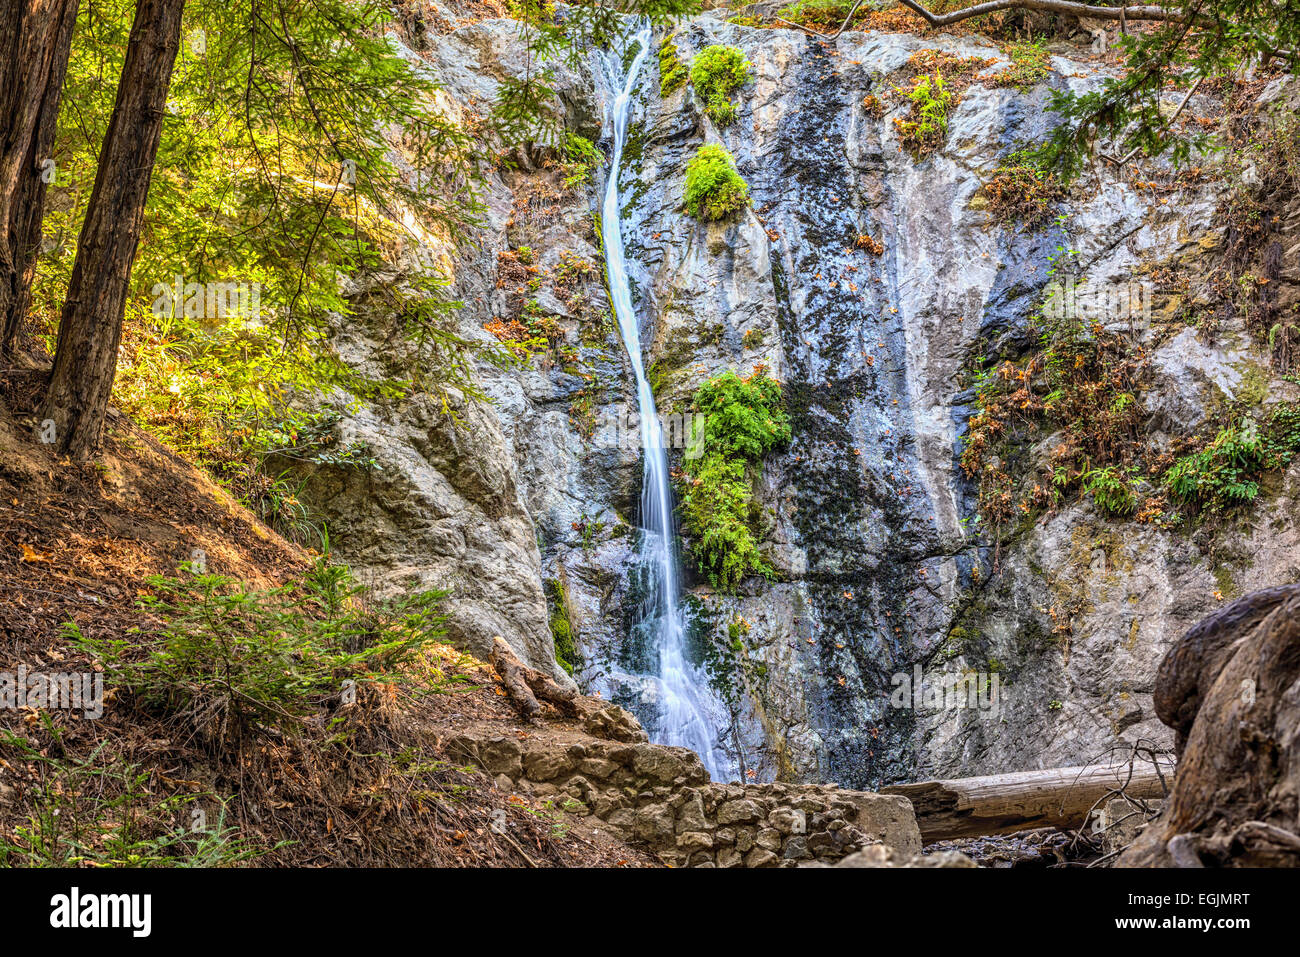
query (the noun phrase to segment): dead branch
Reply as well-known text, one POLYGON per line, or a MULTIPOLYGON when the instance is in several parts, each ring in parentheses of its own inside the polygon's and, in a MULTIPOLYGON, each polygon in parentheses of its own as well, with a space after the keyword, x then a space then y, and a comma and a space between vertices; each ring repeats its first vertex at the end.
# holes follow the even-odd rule
MULTIPOLYGON (((1034 10, 1097 19, 1119 20, 1126 29, 1127 21, 1136 20, 1182 22, 1187 18, 1183 11, 1151 5, 1124 7, 1105 7, 1064 0, 988 0, 970 7, 943 14, 932 13, 915 0, 898 0, 905 6, 922 17, 930 26, 939 27, 946 26, 971 18, 1009 9, 1034 10)), ((832 34, 827 34, 776 16, 776 21, 826 39, 835 39, 843 33, 865 0, 857 0, 839 29, 832 34)))
POLYGON ((560 687, 554 680, 540 672, 523 665, 510 647, 500 636, 495 636, 489 662, 500 676, 508 698, 516 709, 526 721, 533 721, 543 708, 538 699, 548 702, 567 717, 578 717, 580 713, 575 692, 560 687))

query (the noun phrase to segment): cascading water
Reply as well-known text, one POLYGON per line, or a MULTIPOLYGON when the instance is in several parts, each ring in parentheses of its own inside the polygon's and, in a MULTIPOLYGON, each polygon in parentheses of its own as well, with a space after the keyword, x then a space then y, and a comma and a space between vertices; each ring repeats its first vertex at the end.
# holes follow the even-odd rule
POLYGON ((613 107, 614 145, 602 212, 602 233, 609 287, 620 332, 635 374, 644 465, 641 510, 643 531, 641 559, 651 579, 638 626, 651 630, 657 649, 659 712, 650 724, 658 743, 682 746, 697 752, 714 780, 728 780, 732 764, 719 745, 720 731, 726 719, 726 710, 711 693, 707 683, 685 657, 686 632, 678 588, 673 512, 664 435, 642 359, 639 328, 632 302, 624 254, 618 176, 625 143, 632 95, 639 70, 650 49, 650 31, 647 27, 634 37, 639 49, 623 81, 613 107))

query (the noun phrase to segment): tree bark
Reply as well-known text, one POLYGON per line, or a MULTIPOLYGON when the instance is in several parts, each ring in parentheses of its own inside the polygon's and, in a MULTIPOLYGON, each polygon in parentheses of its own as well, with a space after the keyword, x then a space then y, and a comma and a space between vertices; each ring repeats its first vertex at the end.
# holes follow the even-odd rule
POLYGON ((114 380, 131 269, 141 231, 146 201, 161 134, 170 79, 179 46, 184 0, 138 0, 125 61, 78 247, 61 321, 53 372, 39 417, 55 421, 56 451, 84 460, 98 446, 114 380))
POLYGON ((576 694, 561 687, 549 677, 523 665, 510 647, 500 636, 495 636, 489 662, 500 676, 507 696, 518 712, 528 721, 532 722, 543 709, 538 699, 548 702, 566 717, 578 717, 580 713, 576 694))
POLYGON ((924 843, 966 837, 992 835, 1050 826, 1077 827, 1085 823, 1091 810, 1110 795, 1122 793, 1133 799, 1162 798, 1175 770, 1171 759, 1162 757, 1158 767, 1150 760, 1022 772, 958 779, 929 781, 883 787, 881 793, 901 795, 911 799, 924 843))
POLYGON ((28 309, 31 283, 41 239, 41 227, 46 189, 53 167, 49 165, 56 130, 59 101, 66 72, 79 0, 7 0, 5 17, 0 24, 0 355, 10 354, 28 309))
MULTIPOLYGON (((1096 6, 1073 0, 987 0, 969 7, 941 14, 932 13, 917 0, 899 0, 902 4, 921 16, 931 26, 938 27, 950 25, 963 20, 1004 10, 1016 9, 1058 13, 1070 16, 1124 21, 1131 20, 1181 21, 1187 17, 1181 10, 1153 5, 1126 7, 1110 7, 1096 6)), ((835 39, 847 29, 857 11, 867 0, 856 0, 839 29, 833 34, 825 34, 806 26, 775 16, 776 21, 826 39, 835 39)))
POLYGON ((1186 634, 1162 661, 1154 688, 1158 716, 1178 733, 1179 764, 1171 793, 1160 814, 1117 859, 1117 867, 1300 866, 1300 839, 1296 810, 1300 784, 1300 585, 1288 585, 1249 595, 1225 607, 1186 634))

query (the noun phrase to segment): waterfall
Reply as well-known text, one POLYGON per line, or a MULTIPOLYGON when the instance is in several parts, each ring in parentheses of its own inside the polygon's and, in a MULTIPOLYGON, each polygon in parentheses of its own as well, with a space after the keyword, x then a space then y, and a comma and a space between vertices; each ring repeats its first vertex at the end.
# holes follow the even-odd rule
POLYGON ((733 768, 718 743, 727 718, 726 710, 711 692, 706 679, 688 661, 685 653, 686 631, 680 601, 671 490, 663 430, 642 360, 639 326, 631 298, 623 245, 618 177, 627 131, 631 101, 639 70, 650 49, 651 30, 643 28, 634 39, 640 47, 627 73, 613 107, 614 145, 602 211, 602 234, 609 287, 617 323, 635 374, 643 461, 643 486, 641 500, 642 541, 641 558, 652 582, 641 611, 641 624, 654 636, 657 652, 659 712, 650 724, 657 743, 686 747, 698 753, 713 780, 727 780, 733 768))

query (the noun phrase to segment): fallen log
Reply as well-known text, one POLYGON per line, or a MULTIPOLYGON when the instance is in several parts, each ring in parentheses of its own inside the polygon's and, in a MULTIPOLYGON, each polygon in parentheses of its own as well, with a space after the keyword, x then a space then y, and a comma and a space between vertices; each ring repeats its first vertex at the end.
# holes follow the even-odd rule
POLYGON ((515 708, 526 721, 532 722, 543 709, 538 699, 548 702, 567 717, 578 717, 580 713, 576 693, 561 687, 552 678, 523 664, 502 637, 496 636, 493 641, 490 663, 501 678, 506 695, 515 708))
POLYGON ((1085 823, 1091 811, 1112 796, 1123 794, 1132 799, 1163 798, 1172 780, 1173 758, 1161 755, 1157 763, 1149 760, 1041 770, 966 778, 927 781, 882 787, 881 793, 901 795, 911 799, 924 843, 941 840, 1001 834, 1049 826, 1073 828, 1085 823))

